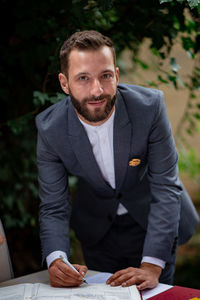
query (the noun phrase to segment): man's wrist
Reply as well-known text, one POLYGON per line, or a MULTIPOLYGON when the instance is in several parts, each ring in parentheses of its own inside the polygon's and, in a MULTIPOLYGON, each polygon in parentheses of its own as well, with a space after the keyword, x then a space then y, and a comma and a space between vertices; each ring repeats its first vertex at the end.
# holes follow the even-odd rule
POLYGON ((47 256, 46 259, 47 264, 48 268, 49 268, 52 263, 56 260, 60 258, 60 254, 61 255, 65 258, 68 259, 66 253, 62 251, 58 250, 56 251, 54 251, 47 256))
POLYGON ((148 263, 159 266, 163 269, 165 268, 165 266, 166 262, 160 259, 153 257, 147 256, 143 256, 141 263, 141 264, 144 263, 148 263))
POLYGON ((162 272, 162 268, 160 266, 152 264, 153 263, 149 263, 143 262, 140 267, 142 269, 147 270, 151 272, 155 275, 156 275, 159 280, 159 278, 162 272))

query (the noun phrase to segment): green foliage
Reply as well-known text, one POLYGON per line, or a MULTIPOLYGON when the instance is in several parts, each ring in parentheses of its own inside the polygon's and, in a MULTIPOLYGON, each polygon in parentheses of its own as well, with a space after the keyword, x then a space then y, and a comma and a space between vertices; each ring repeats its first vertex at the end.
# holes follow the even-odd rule
POLYGON ((22 228, 28 225, 35 227, 37 222, 35 214, 35 209, 38 208, 38 197, 37 174, 35 154, 35 140, 33 137, 35 134, 35 128, 33 123, 30 119, 30 115, 26 115, 25 117, 17 120, 12 120, 7 123, 9 127, 2 131, 2 138, 0 142, 1 156, 0 181, 1 184, 0 195, 1 200, 0 205, 1 212, 6 228, 18 227, 22 228))
POLYGON ((191 148, 187 150, 184 148, 179 151, 179 168, 180 172, 184 172, 190 175, 193 180, 198 184, 200 183, 200 156, 194 148, 191 148))
POLYGON ((61 93, 56 93, 55 95, 51 96, 47 93, 42 92, 38 91, 34 91, 33 94, 33 103, 36 108, 46 105, 47 103, 49 104, 53 104, 59 101, 65 97, 65 95, 61 93))
MULTIPOLYGON (((192 9, 199 6, 200 2, 199 0, 187 0, 188 3, 191 9, 192 9)), ((160 0, 161 5, 163 3, 171 2, 170 3, 174 2, 174 0, 160 0)), ((184 1, 185 0, 175 0, 178 2, 182 4, 184 1)))

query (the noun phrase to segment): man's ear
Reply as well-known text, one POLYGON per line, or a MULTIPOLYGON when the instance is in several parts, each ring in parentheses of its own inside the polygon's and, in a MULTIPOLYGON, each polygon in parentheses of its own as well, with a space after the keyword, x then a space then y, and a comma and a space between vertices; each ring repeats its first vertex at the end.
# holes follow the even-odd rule
POLYGON ((69 94, 68 81, 66 77, 63 73, 59 73, 58 77, 59 79, 60 84, 63 91, 67 94, 69 94))
POLYGON ((116 80, 118 84, 119 82, 119 69, 120 68, 116 67, 116 80))

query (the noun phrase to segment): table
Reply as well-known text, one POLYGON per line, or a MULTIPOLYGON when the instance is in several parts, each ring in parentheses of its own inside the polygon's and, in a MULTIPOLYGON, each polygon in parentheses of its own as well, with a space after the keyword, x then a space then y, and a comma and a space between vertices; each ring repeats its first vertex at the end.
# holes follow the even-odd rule
MULTIPOLYGON (((48 270, 43 270, 45 271, 40 271, 35 273, 23 276, 6 281, 0 283, 0 287, 4 287, 13 285, 17 284, 26 283, 42 283, 49 284, 49 277, 48 270)), ((85 276, 90 276, 94 275, 98 273, 97 271, 88 270, 87 275, 85 276)))
MULTIPOLYGON (((13 285, 27 283, 40 283, 49 284, 49 279, 48 270, 43 270, 45 271, 42 271, 27 275, 16 278, 0 283, 0 288, 3 287, 11 286, 13 285)), ((150 290, 146 290, 142 292, 143 300, 145 300, 168 289, 172 287, 172 286, 164 284, 157 284, 159 285, 155 288, 150 290)), ((99 272, 91 270, 88 270, 87 275, 86 273, 86 278, 90 276, 98 274, 99 272)))

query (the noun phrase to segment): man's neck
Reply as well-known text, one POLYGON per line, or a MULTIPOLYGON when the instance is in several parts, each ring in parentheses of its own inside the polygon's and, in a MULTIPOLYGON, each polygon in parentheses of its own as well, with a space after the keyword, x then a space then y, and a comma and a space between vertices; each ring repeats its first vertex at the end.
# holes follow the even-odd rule
POLYGON ((87 120, 81 115, 78 113, 76 109, 75 108, 76 113, 81 121, 82 121, 87 124, 93 126, 99 126, 103 124, 110 118, 114 111, 115 107, 115 105, 114 105, 111 111, 107 117, 103 120, 98 122, 91 122, 87 120))

